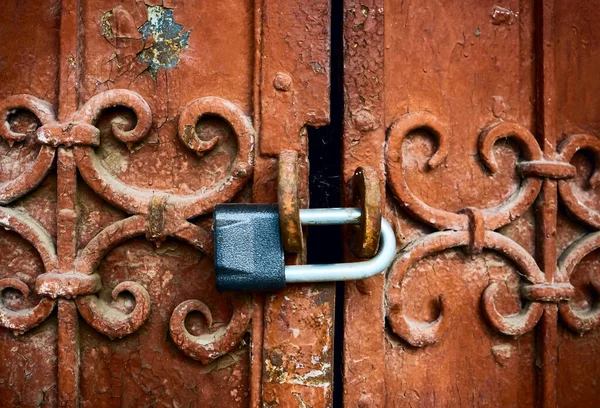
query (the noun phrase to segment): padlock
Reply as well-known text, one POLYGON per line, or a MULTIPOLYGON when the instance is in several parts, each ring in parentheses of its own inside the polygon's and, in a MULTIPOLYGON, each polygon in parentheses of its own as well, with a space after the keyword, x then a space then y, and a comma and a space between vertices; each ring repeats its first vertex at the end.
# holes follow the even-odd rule
POLYGON ((225 204, 216 206, 214 213, 214 255, 217 291, 230 291, 253 290, 270 291, 285 288, 284 253, 281 240, 278 209, 277 205, 252 204, 225 204))
MULTIPOLYGON (((278 207, 274 205, 252 204, 223 204, 216 206, 214 214, 214 255, 217 287, 218 291, 248 291, 252 290, 271 291, 282 289, 289 282, 319 282, 363 279, 377 274, 385 270, 394 258, 396 247, 396 241, 392 228, 385 219, 381 218, 381 240, 378 252, 374 257, 366 261, 348 263, 312 265, 285 265, 280 229, 278 207)), ((357 208, 329 208, 325 209, 300 209, 300 220, 303 225, 326 225, 359 224, 361 219, 361 210, 357 208)))

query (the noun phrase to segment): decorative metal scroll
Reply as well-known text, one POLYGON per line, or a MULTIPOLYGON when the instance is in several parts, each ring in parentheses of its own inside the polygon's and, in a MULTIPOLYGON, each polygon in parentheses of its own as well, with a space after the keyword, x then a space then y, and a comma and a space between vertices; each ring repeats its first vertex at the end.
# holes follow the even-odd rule
MULTIPOLYGON (((479 137, 478 151, 485 168, 493 174, 499 171, 491 149, 498 140, 510 138, 515 141, 521 153, 516 166, 521 178, 519 189, 502 203, 491 208, 467 208, 457 213, 429 206, 412 192, 404 176, 402 145, 407 136, 417 130, 427 131, 437 141, 437 149, 427 162, 429 169, 438 168, 448 156, 448 128, 435 116, 424 111, 405 115, 395 122, 390 129, 386 155, 389 187, 401 206, 416 219, 438 230, 415 240, 401 250, 388 273, 386 290, 387 314, 392 330, 411 345, 421 347, 438 342, 448 327, 447 310, 443 294, 438 300, 439 316, 432 321, 417 321, 405 313, 408 296, 406 285, 407 273, 411 267, 424 258, 451 248, 464 247, 473 255, 481 254, 483 249, 491 250, 512 261, 520 276, 520 288, 513 296, 525 300, 521 309, 517 314, 503 315, 498 311, 495 300, 500 286, 492 281, 481 294, 481 306, 489 324, 498 331, 507 335, 519 336, 533 329, 543 315, 543 302, 559 303, 560 316, 568 327, 582 333, 600 325, 600 304, 596 303, 587 310, 575 309, 570 300, 575 293, 570 281, 571 274, 581 259, 600 246, 600 232, 590 234, 575 242, 563 253, 558 263, 558 276, 550 283, 531 255, 513 240, 495 231, 521 216, 531 207, 540 192, 543 178, 558 179, 559 194, 571 214, 592 227, 600 230, 600 213, 585 206, 576 196, 570 181, 576 174, 576 168, 570 163, 577 150, 590 150, 594 155, 596 169, 588 182, 594 187, 600 179, 600 140, 590 135, 575 135, 568 138, 561 144, 555 157, 546 158, 533 135, 526 128, 514 123, 501 122, 486 128, 479 137)), ((591 286, 600 295, 600 282, 594 281, 591 286)))
MULTIPOLYGON (((173 194, 129 185, 118 179, 104 168, 96 150, 101 144, 100 131, 96 126, 99 119, 108 109, 124 106, 135 114, 134 124, 130 130, 123 121, 113 120, 111 128, 113 137, 131 149, 146 138, 152 126, 152 112, 146 101, 135 92, 120 89, 103 92, 91 98, 65 123, 58 121, 51 105, 30 95, 14 95, 0 102, 0 136, 10 145, 33 139, 39 146, 36 158, 28 169, 14 179, 0 184, 0 205, 6 205, 34 190, 50 170, 59 145, 72 148, 77 167, 83 179, 99 196, 128 213, 129 217, 109 225, 94 237, 77 255, 71 271, 58 270, 59 260, 52 237, 41 225, 19 210, 0 206, 0 226, 13 231, 32 244, 42 259, 44 272, 36 277, 35 292, 42 297, 35 307, 17 311, 4 304, 1 292, 8 288, 18 291, 26 299, 32 290, 18 276, 0 279, 0 325, 20 334, 41 324, 53 311, 57 298, 74 299, 80 314, 92 328, 112 339, 124 337, 138 330, 148 319, 152 305, 149 293, 142 284, 132 281, 122 281, 111 292, 115 300, 123 291, 132 294, 136 305, 127 313, 118 310, 98 296, 103 281, 97 272, 98 266, 109 251, 133 238, 144 237, 158 245, 168 237, 185 242, 208 256, 212 256, 212 236, 206 231, 189 220, 211 212, 217 203, 230 201, 252 175, 254 151, 254 131, 250 119, 234 104, 218 97, 205 97, 191 101, 183 110, 179 119, 178 134, 181 144, 201 157, 220 143, 219 137, 204 141, 196 133, 196 123, 205 115, 221 117, 230 125, 237 139, 237 150, 228 174, 212 186, 189 194, 173 194), (24 133, 15 132, 11 127, 10 116, 19 110, 29 111, 37 119, 39 126, 24 133)), ((250 298, 242 296, 231 298, 233 314, 229 325, 200 335, 193 335, 185 328, 185 318, 190 312, 198 311, 204 315, 210 328, 212 321, 211 309, 200 300, 190 299, 175 307, 170 320, 170 333, 173 341, 187 356, 207 363, 232 350, 241 342, 250 321, 250 298)))

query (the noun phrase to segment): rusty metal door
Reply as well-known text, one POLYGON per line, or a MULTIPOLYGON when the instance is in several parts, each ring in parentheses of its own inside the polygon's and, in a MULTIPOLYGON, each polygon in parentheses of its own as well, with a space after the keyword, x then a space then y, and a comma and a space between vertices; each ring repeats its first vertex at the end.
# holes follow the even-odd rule
POLYGON ((303 204, 307 205, 307 126, 319 127, 329 121, 329 51, 330 5, 325 1, 229 0, 225 1, 11 0, 3 3, 0 21, 0 300, 0 406, 129 407, 147 406, 210 407, 293 405, 322 406, 331 404, 333 288, 331 284, 296 286, 276 295, 227 295, 216 292, 212 261, 211 211, 221 202, 276 202, 277 158, 283 149, 298 152, 300 170, 297 183, 303 204))
POLYGON ((358 164, 377 168, 385 198, 385 217, 393 223, 400 249, 387 274, 345 285, 343 400, 347 407, 416 407, 502 406, 593 407, 600 403, 600 310, 597 302, 600 291, 600 215, 598 177, 600 150, 600 53, 600 2, 557 0, 506 1, 452 0, 443 1, 345 0, 343 14, 344 58, 344 177, 348 181, 358 164))

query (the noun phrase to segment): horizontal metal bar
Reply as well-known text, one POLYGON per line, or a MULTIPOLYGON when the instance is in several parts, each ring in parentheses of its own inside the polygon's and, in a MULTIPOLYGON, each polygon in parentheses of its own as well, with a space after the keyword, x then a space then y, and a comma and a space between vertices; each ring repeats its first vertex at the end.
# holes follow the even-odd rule
MULTIPOLYGON (((381 240, 379 250, 375 257, 367 261, 349 263, 306 265, 290 265, 285 267, 285 276, 286 282, 314 282, 337 281, 354 280, 367 278, 375 275, 385 270, 390 264, 394 258, 396 250, 396 241, 394 233, 390 225, 386 220, 382 218, 381 233, 381 240)), ((337 222, 326 222, 328 219, 326 215, 313 218, 306 216, 308 220, 315 221, 319 220, 321 222, 314 222, 308 225, 331 224, 343 224, 349 222, 340 222, 344 217, 340 214, 335 217, 331 217, 337 222)), ((356 209, 328 209, 324 211, 335 210, 340 213, 344 210, 348 212, 346 220, 351 219, 355 221, 360 219, 360 210, 356 209), (356 218, 356 212, 358 212, 358 218, 356 218)), ((304 225, 305 221, 302 218, 302 211, 315 211, 314 210, 301 210, 301 220, 304 225)))
POLYGON ((300 222, 304 225, 329 225, 352 224, 356 224, 360 223, 361 211, 357 208, 324 208, 320 209, 300 209, 300 222))

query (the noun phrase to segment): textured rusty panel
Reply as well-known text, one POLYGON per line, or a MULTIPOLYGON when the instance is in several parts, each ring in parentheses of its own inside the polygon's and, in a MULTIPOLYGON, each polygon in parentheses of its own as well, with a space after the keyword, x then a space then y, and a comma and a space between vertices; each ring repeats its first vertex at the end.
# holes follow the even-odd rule
MULTIPOLYGON (((265 1, 256 1, 256 26, 261 52, 257 57, 259 85, 260 103, 254 106, 261 111, 256 125, 259 135, 255 172, 253 198, 254 202, 277 203, 278 160, 271 156, 279 156, 280 150, 294 150, 298 152, 298 194, 300 208, 308 207, 308 170, 306 125, 320 126, 329 121, 330 23, 330 2, 318 0, 296 1, 265 1)), ((291 286, 280 293, 266 296, 264 306, 264 341, 262 355, 263 370, 262 391, 262 406, 302 406, 323 407, 332 405, 333 371, 333 318, 335 293, 333 284, 291 286)), ((287 257, 287 263, 300 262, 305 255, 301 253, 287 257)))
MULTIPOLYGON (((149 313, 146 322, 135 323, 136 333, 118 342, 111 341, 98 332, 120 337, 123 331, 105 331, 104 326, 81 324, 81 406, 147 405, 158 403, 170 406, 244 406, 248 404, 250 364, 247 341, 238 339, 226 347, 230 352, 214 361, 197 348, 195 336, 208 332, 217 341, 220 331, 242 330, 237 336, 247 331, 247 312, 244 324, 236 329, 227 325, 239 311, 232 297, 216 293, 211 259, 187 243, 167 238, 171 217, 181 215, 187 218, 210 209, 211 203, 230 200, 240 183, 224 181, 234 171, 243 181, 252 168, 232 167, 238 153, 248 154, 248 137, 237 114, 217 100, 187 104, 197 98, 209 96, 223 98, 245 111, 240 115, 248 115, 252 109, 252 75, 253 57, 251 4, 244 2, 223 2, 213 4, 177 1, 162 5, 127 2, 86 1, 83 8, 82 25, 85 47, 82 54, 82 84, 80 94, 83 101, 104 90, 122 88, 135 90, 147 101, 152 115, 152 128, 140 143, 111 133, 111 121, 118 117, 126 126, 135 119, 125 110, 116 110, 102 117, 97 126, 101 131, 101 145, 96 151, 100 166, 120 182, 137 190, 130 197, 142 197, 145 191, 162 192, 164 200, 132 199, 117 188, 114 196, 109 190, 105 197, 128 212, 148 212, 146 235, 157 244, 138 238, 113 247, 100 261, 98 272, 105 288, 97 294, 100 301, 129 314, 139 300, 123 294, 111 303, 110 290, 122 282, 131 281, 147 290, 149 313), (200 196, 204 193, 207 198, 187 207, 177 203, 191 196, 200 196), (213 112, 196 123, 207 108, 213 112), (228 115, 229 124, 215 115, 228 115), (223 193, 216 193, 220 184, 224 186, 223 193)), ((95 244, 101 231, 123 221, 133 233, 135 221, 123 220, 124 213, 91 196, 103 190, 92 182, 95 193, 83 187, 78 200, 83 216, 79 248, 95 244)), ((84 179, 89 181, 95 165, 77 152, 77 157, 84 179)), ((90 299, 90 303, 77 301, 80 311, 87 321, 94 313, 96 300, 90 299)), ((209 356, 223 354, 216 342, 209 356)), ((138 126, 144 107, 136 111, 138 126)), ((206 219, 201 228, 211 228, 206 219)))
MULTIPOLYGON (((99 148, 104 164, 120 180, 130 185, 145 189, 155 189, 172 193, 189 194, 215 185, 230 171, 227 160, 235 150, 235 142, 228 140, 218 145, 215 152, 201 157, 192 150, 184 147, 177 138, 177 119, 186 104, 199 97, 214 96, 226 99, 241 108, 247 116, 251 113, 253 51, 252 8, 248 2, 220 2, 211 5, 204 2, 171 2, 170 8, 149 7, 142 2, 126 2, 86 1, 83 14, 84 35, 86 47, 82 58, 84 77, 81 93, 83 101, 105 89, 124 88, 136 91, 148 102, 152 112, 153 125, 146 143, 135 146, 131 152, 117 140, 110 140, 99 148), (174 24, 167 19, 156 29, 161 36, 187 37, 186 45, 179 49, 167 49, 157 57, 171 57, 179 51, 177 63, 167 69, 158 69, 155 79, 148 70, 150 65, 140 60, 139 52, 156 45, 151 38, 145 41, 135 29, 138 35, 118 34, 117 26, 129 24, 133 27, 141 27, 148 19, 171 12, 174 24), (105 20, 106 12, 115 14, 112 19, 105 20)), ((206 129, 198 129, 204 139, 219 135, 218 131, 210 129, 211 125, 224 126, 207 118, 206 129)))
MULTIPOLYGON (((388 189, 387 216, 393 219, 402 250, 389 272, 384 294, 387 319, 385 350, 377 350, 378 338, 371 342, 351 335, 367 325, 359 317, 369 309, 356 301, 360 294, 378 294, 379 287, 346 285, 345 402, 362 406, 444 405, 545 406, 595 406, 597 398, 595 353, 600 322, 600 282, 595 270, 600 242, 597 190, 600 143, 596 135, 598 116, 594 103, 597 86, 598 34, 594 24, 598 4, 574 7, 572 2, 543 1, 503 4, 472 2, 447 2, 443 5, 387 2, 385 6, 385 123, 389 130, 385 156, 388 189), (385 385, 375 381, 382 355, 385 359, 385 385), (385 387, 385 402, 369 392, 385 387), (360 349, 372 368, 357 359, 360 349)), ((384 158, 377 150, 382 139, 375 137, 367 142, 357 131, 356 100, 372 108, 373 102, 361 94, 360 47, 362 38, 373 38, 366 24, 353 24, 359 6, 346 2, 345 45, 346 63, 345 176, 354 170, 356 156, 377 167, 384 158)), ((361 52, 379 55, 381 40, 372 42, 361 52)), ((359 11, 368 17, 370 8, 363 4, 359 11)), ((380 311, 381 303, 369 306, 380 311)))
POLYGON ((307 154, 307 138, 306 125, 319 126, 329 123, 330 33, 330 2, 321 0, 281 1, 263 0, 258 2, 262 7, 261 80, 261 137, 259 145, 261 154, 268 156, 278 156, 281 150, 294 150, 302 154, 307 154))
POLYGON ((477 211, 500 205, 518 191, 521 177, 514 166, 519 154, 529 160, 541 160, 542 154, 530 132, 534 117, 533 13, 531 3, 510 2, 499 7, 491 2, 468 2, 422 3, 387 1, 385 5, 345 2, 345 87, 344 174, 347 179, 357 164, 368 164, 381 170, 385 163, 382 146, 386 129, 396 124, 389 132, 387 147, 387 209, 385 215, 393 222, 401 247, 413 243, 391 268, 387 284, 387 311, 383 311, 383 277, 346 286, 345 404, 364 406, 444 405, 457 406, 472 404, 507 406, 532 406, 535 398, 535 351, 533 327, 541 317, 541 304, 533 306, 515 327, 500 317, 520 311, 518 268, 508 258, 486 248, 480 256, 477 251, 505 240, 488 232, 495 228, 512 239, 503 253, 527 259, 525 273, 533 283, 543 283, 543 275, 533 260, 535 220, 529 208, 540 189, 539 181, 529 181, 521 187, 529 190, 511 210, 477 211), (492 149, 499 170, 491 172, 489 150, 498 136, 515 132, 518 142, 499 143, 492 149), (435 230, 425 225, 466 231, 420 240, 416 239, 435 230), (373 316, 387 312, 389 323, 384 338, 376 336, 384 325, 383 315, 374 323, 373 316), (429 252, 426 248, 448 248, 452 240, 468 247, 429 252), (519 325, 518 333, 529 332, 517 339, 495 332, 492 328, 513 334, 519 325), (503 120, 523 125, 490 126, 503 120), (361 331, 373 331, 375 335, 357 336, 361 331), (461 215, 449 215, 473 206, 461 215), (384 368, 383 383, 379 374, 384 368), (429 206, 443 211, 430 211, 429 206))
MULTIPOLYGON (((383 145, 385 140, 384 111, 384 80, 383 76, 384 52, 384 1, 345 1, 343 9, 344 43, 344 100, 345 104, 343 146, 344 203, 349 207, 354 202, 351 179, 358 166, 371 166, 377 170, 382 181, 382 193, 385 194, 384 183, 383 145)), ((385 317, 383 307, 383 296, 384 276, 378 275, 369 279, 345 283, 344 350, 343 372, 344 376, 344 406, 385 406, 385 385, 384 381, 385 357, 383 352, 385 317)), ((351 248, 346 246, 347 258, 351 259, 351 248)))
POLYGON ((491 124, 501 121, 514 121, 531 130, 533 111, 532 103, 534 82, 532 56, 532 12, 530 3, 508 2, 502 6, 515 14, 506 22, 498 20, 494 2, 446 2, 443 7, 427 2, 418 5, 391 1, 386 6, 386 26, 385 103, 387 125, 406 113, 420 111, 431 112, 450 127, 452 151, 446 158, 443 167, 433 178, 423 170, 424 159, 431 156, 435 149, 425 138, 416 136, 404 144, 403 150, 410 166, 419 166, 420 171, 405 172, 407 183, 418 197, 425 202, 450 211, 457 211, 468 206, 487 207, 502 202, 513 193, 518 185, 514 167, 514 151, 508 146, 499 146, 494 153, 501 169, 493 177, 481 168, 481 164, 469 159, 477 153, 477 140, 482 130, 491 124))
MULTIPOLYGON (((57 405, 56 350, 57 345, 56 328, 57 323, 55 316, 51 316, 40 326, 20 336, 15 336, 9 329, 0 328, 0 395, 4 404, 11 406, 33 407, 37 406, 50 407, 57 405)), ((32 290, 37 275, 45 271, 39 255, 33 246, 15 233, 3 230, 0 234, 0 250, 2 254, 0 261, 1 278, 16 277, 27 283, 32 290)), ((3 301, 8 307, 16 310, 34 307, 41 299, 34 293, 25 301, 16 290, 8 291, 2 293, 3 301)))
POLYGON ((58 30, 60 22, 60 1, 56 0, 47 2, 44 7, 39 7, 37 0, 21 1, 14 0, 5 2, 0 18, 0 37, 2 41, 2 57, 0 61, 0 81, 1 85, 0 97, 4 98, 12 94, 27 93, 47 100, 56 104, 58 97, 58 89, 56 81, 59 63, 56 57, 59 46, 58 30))
MULTIPOLYGON (((555 44, 556 110, 556 135, 560 141, 571 135, 583 133, 600 138, 600 114, 597 107, 600 102, 600 79, 597 72, 600 61, 600 32, 596 23, 600 17, 600 1, 583 2, 575 7, 572 1, 556 1, 554 5, 553 26, 556 39, 555 44)), ((580 336, 563 324, 559 324, 558 343, 557 401, 559 406, 595 407, 600 397, 598 382, 600 376, 600 363, 597 357, 600 347, 600 332, 597 328, 580 336)), ((593 290, 592 282, 600 280, 598 249, 579 261, 571 280, 576 289, 574 309, 588 309, 599 294, 593 290)), ((596 212, 600 209, 599 203, 600 191, 598 187, 590 187, 589 178, 596 165, 591 163, 592 156, 587 153, 577 153, 572 162, 577 168, 577 176, 572 183, 577 200, 596 212)), ((563 215, 558 225, 559 244, 561 252, 576 239, 598 230, 598 226, 585 226, 573 216, 563 215)))
MULTIPOLYGON (((26 93, 57 103, 58 94, 56 79, 58 71, 56 55, 58 49, 59 1, 51 1, 41 8, 36 1, 10 1, 3 4, 0 16, 0 39, 1 45, 0 70, 0 101, 13 94, 26 93)), ((56 367, 57 319, 52 315, 38 327, 18 336, 3 326, 0 330, 0 405, 30 407, 52 407, 57 405, 58 395, 56 367)), ((42 299, 34 291, 36 277, 45 271, 40 255, 33 246, 17 233, 3 228, 0 234, 0 279, 18 279, 25 283, 30 292, 29 299, 24 299, 21 293, 13 289, 1 290, 2 303, 9 309, 21 310, 26 314, 25 310, 36 306, 42 299)), ((36 190, 14 201, 10 199, 2 203, 22 211, 32 217, 52 236, 56 236, 56 178, 53 174, 45 177, 46 168, 40 174, 39 185, 36 190)), ((49 159, 48 170, 53 156, 39 151, 48 149, 37 144, 32 139, 10 146, 5 139, 0 138, 0 190, 4 191, 11 181, 31 171, 45 154, 49 159)), ((22 132, 35 128, 35 118, 30 114, 20 112, 9 118, 13 131, 22 132)), ((35 186, 23 185, 26 190, 30 190, 35 186)))
MULTIPOLYGON (((112 250, 104 259, 99 268, 105 286, 112 287, 120 282, 132 280, 141 284, 148 290, 153 305, 149 319, 136 333, 120 341, 112 342, 84 323, 81 328, 81 390, 83 407, 136 406, 159 404, 167 406, 247 406, 248 379, 248 350, 246 345, 207 365, 190 359, 177 349, 168 337, 168 328, 172 310, 182 302, 191 299, 200 299, 210 307, 215 325, 222 327, 230 321, 231 311, 226 298, 216 292, 211 259, 201 254, 191 246, 175 240, 167 240, 158 249, 144 239, 135 239, 112 250)), ((188 319, 187 327, 195 335, 207 330, 205 318, 199 314, 192 314, 188 319)), ((130 296, 120 297, 113 307, 126 311, 133 305, 130 296)), ((100 297, 109 297, 109 293, 101 293, 100 297)))
MULTIPOLYGON (((454 1, 441 8, 432 3, 421 4, 386 2, 385 108, 387 125, 407 112, 429 111, 447 125, 449 149, 444 162, 436 169, 428 168, 427 161, 438 148, 424 132, 417 132, 400 147, 388 151, 388 161, 394 153, 404 156, 404 170, 389 167, 388 182, 392 176, 402 176, 416 196, 433 207, 455 212, 467 207, 490 208, 506 200, 519 188, 519 178, 514 165, 517 153, 511 143, 498 143, 493 151, 500 169, 491 177, 478 155, 478 139, 485 128, 500 121, 514 121, 529 129, 533 120, 534 77, 531 50, 533 46, 531 4, 514 2, 501 5, 512 14, 500 20, 495 3, 454 1)), ((530 406, 534 404, 535 374, 533 333, 529 333, 517 340, 492 331, 482 312, 482 295, 490 283, 501 282, 502 286, 498 307, 503 315, 519 312, 520 302, 517 295, 518 275, 507 258, 486 250, 481 256, 466 254, 462 251, 447 250, 424 259, 410 269, 403 283, 389 277, 387 293, 392 296, 392 285, 401 285, 406 294, 403 313, 418 322, 435 320, 443 303, 442 321, 446 332, 431 339, 436 344, 416 349, 397 338, 393 332, 388 331, 386 345, 386 392, 388 405, 414 404, 459 406, 473 404, 496 406, 530 406), (457 377, 456 371, 470 374, 457 377)), ((396 232, 405 244, 428 230, 407 220, 412 208, 400 209, 390 196, 391 214, 397 214, 396 232)), ((501 231, 532 252, 534 220, 527 214, 501 231)), ((409 327, 416 331, 418 323, 409 327)), ((441 220, 428 219, 434 224, 441 220)))
POLYGON ((267 297, 265 307, 264 365, 263 378, 263 406, 269 407, 284 406, 297 406, 332 407, 333 343, 334 287, 329 284, 306 286, 292 285, 281 293, 267 297))
MULTIPOLYGON (((57 92, 40 94, 37 82, 16 90, 28 94, 8 96, 0 102, 2 148, 6 150, 0 182, 0 202, 16 208, 0 207, 0 226, 11 231, 6 242, 12 252, 25 238, 39 254, 39 267, 13 273, 13 261, 0 281, 0 324, 16 333, 1 332, 3 336, 21 335, 37 347, 42 343, 49 357, 34 369, 58 368, 58 376, 42 373, 32 378, 45 384, 31 386, 29 365, 24 378, 10 377, 6 400, 65 406, 165 405, 218 406, 259 406, 261 397, 262 298, 257 296, 254 310, 249 296, 216 294, 211 259, 210 213, 218 202, 270 201, 276 192, 275 185, 261 182, 273 179, 272 159, 260 158, 254 192, 246 183, 253 173, 255 132, 261 112, 268 123, 285 123, 284 139, 306 157, 306 145, 301 142, 304 124, 321 125, 328 120, 329 4, 325 2, 254 4, 243 2, 127 2, 63 0, 59 7, 45 7, 41 22, 59 34, 61 44, 35 30, 23 38, 25 46, 46 46, 31 55, 46 58, 46 51, 58 67, 43 65, 41 74, 20 47, 7 56, 16 66, 30 63, 30 79, 58 73, 57 92), (268 75, 278 59, 292 72, 278 76, 267 85, 276 97, 261 105, 262 72, 268 75), (58 346, 48 347, 57 338, 51 313, 58 302, 58 346), (253 318, 253 357, 251 363, 248 332, 253 318), (57 155, 57 175, 45 177, 57 155), (279 106, 278 92, 287 92, 291 99, 279 106), (266 69, 262 70, 262 43, 267 45, 266 69), (290 121, 281 121, 275 116, 288 110, 290 121), (293 26, 291 38, 280 35, 293 26), (267 33, 263 42, 262 17, 267 33), (60 11, 60 31, 56 30, 60 11)), ((270 347, 285 343, 301 329, 303 348, 316 338, 318 350, 290 352, 296 365, 284 368, 294 375, 294 394, 286 393, 286 384, 273 382, 269 392, 270 403, 304 402, 322 406, 331 400, 333 286, 323 285, 289 291, 289 296, 270 299, 292 301, 311 298, 318 311, 313 313, 311 302, 291 333, 279 334, 277 327, 266 328, 270 347)), ((308 162, 299 161, 300 204, 306 206, 308 162)), ((13 24, 7 24, 1 33, 14 37, 13 24)), ((12 363, 6 351, 3 362, 12 363)), ((16 2, 7 6, 16 13, 16 2)), ((20 13, 26 21, 32 15, 20 13)))

